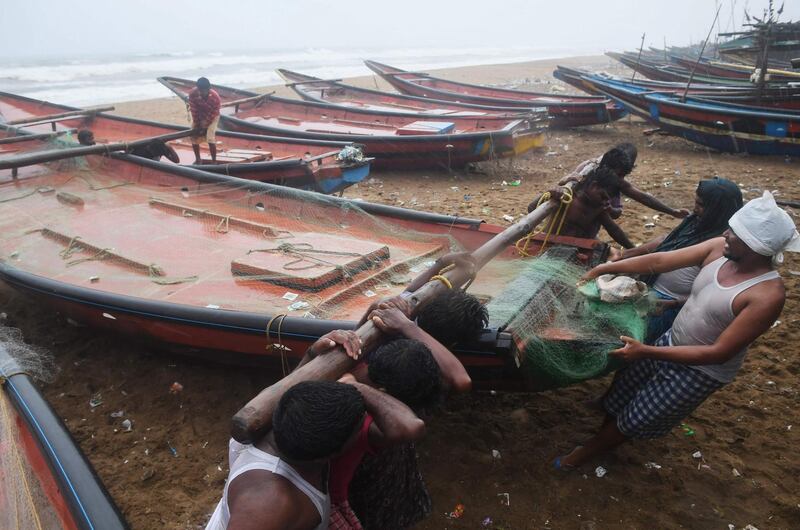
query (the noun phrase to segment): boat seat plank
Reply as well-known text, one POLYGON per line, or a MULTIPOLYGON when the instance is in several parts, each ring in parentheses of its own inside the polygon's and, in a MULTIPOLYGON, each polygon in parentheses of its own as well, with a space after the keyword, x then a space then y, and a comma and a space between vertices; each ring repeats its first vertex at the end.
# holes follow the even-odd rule
POLYGON ((211 220, 217 223, 217 231, 223 233, 228 231, 231 227, 254 232, 262 235, 267 238, 273 238, 278 237, 279 231, 272 226, 214 212, 207 210, 203 210, 175 203, 153 198, 149 200, 149 206, 177 215, 198 220, 198 221, 211 220))

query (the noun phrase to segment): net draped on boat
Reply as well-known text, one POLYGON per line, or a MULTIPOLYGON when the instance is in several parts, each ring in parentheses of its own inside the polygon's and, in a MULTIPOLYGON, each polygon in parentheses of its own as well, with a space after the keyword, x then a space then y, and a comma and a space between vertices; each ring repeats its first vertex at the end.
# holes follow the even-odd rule
MULTIPOLYGON (((0 243, 0 259, 10 266, 33 274, 90 289, 187 306, 263 314, 265 330, 274 316, 357 321, 372 302, 382 297, 399 294, 410 281, 445 253, 477 248, 494 234, 457 226, 367 213, 354 202, 277 186, 267 187, 240 180, 221 182, 172 173, 114 158, 91 156, 20 168, 17 181, 0 174, 0 228, 5 236, 0 243)), ((641 310, 632 304, 610 305, 587 301, 573 286, 586 267, 573 262, 574 256, 554 247, 543 256, 523 259, 509 251, 487 264, 468 291, 487 302, 492 326, 505 328, 512 333, 522 369, 543 387, 561 386, 599 375, 613 367, 606 353, 619 345, 620 334, 642 338, 644 326, 641 310)), ((49 148, 73 144, 63 138, 48 143, 49 148)))
POLYGON ((570 250, 563 248, 553 248, 534 260, 526 262, 521 272, 502 298, 496 298, 489 303, 490 325, 504 327, 512 334, 521 368, 536 388, 549 388, 565 386, 603 375, 620 366, 620 362, 607 353, 623 345, 619 338, 622 334, 642 341, 646 330, 645 316, 653 304, 648 297, 635 301, 611 304, 589 297, 575 286, 587 269, 570 258, 570 250))

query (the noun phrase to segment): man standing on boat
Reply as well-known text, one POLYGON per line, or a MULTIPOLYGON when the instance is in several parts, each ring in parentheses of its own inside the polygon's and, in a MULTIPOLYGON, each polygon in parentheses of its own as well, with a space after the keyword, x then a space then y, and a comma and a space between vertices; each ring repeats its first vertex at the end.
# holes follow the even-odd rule
POLYGON ((610 353, 631 362, 624 371, 618 373, 603 402, 607 415, 597 435, 565 456, 557 458, 554 465, 562 470, 574 467, 633 438, 656 438, 666 435, 713 393, 734 379, 744 360, 749 345, 772 326, 782 311, 786 297, 783 282, 773 267, 782 261, 782 251, 800 251, 800 237, 790 216, 778 206, 770 193, 766 191, 762 197, 750 201, 729 219, 729 228, 722 237, 670 252, 659 252, 597 266, 585 275, 584 279, 593 279, 603 274, 663 273, 689 266, 701 267, 688 300, 679 313, 672 326, 652 347, 626 337, 620 337, 625 346, 610 353))
POLYGON ((200 147, 200 142, 206 142, 209 146, 212 162, 216 162, 216 155, 215 132, 219 121, 221 101, 217 92, 211 88, 208 78, 202 77, 197 80, 196 87, 188 95, 188 105, 191 116, 194 133, 191 139, 195 158, 195 164, 201 164, 200 147))

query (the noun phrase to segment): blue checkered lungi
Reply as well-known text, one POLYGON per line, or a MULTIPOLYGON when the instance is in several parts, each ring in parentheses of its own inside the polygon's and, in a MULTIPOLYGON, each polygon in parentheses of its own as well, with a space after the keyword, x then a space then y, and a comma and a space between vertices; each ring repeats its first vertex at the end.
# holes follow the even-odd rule
MULTIPOLYGON (((604 401, 605 410, 616 418, 617 425, 621 433, 630 438, 657 438, 667 434, 712 394, 724 385, 711 377, 687 365, 662 360, 645 359, 636 361, 617 373, 610 390, 604 401)), ((655 346, 669 346, 669 330, 656 341, 655 346)))

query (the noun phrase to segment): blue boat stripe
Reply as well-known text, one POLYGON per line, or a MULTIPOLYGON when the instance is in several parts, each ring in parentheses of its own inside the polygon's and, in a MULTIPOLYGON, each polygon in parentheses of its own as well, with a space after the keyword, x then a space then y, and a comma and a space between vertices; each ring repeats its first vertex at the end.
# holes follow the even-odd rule
POLYGON ((46 448, 57 465, 62 475, 74 497, 86 521, 90 528, 94 529, 92 522, 88 515, 84 506, 62 464, 51 444, 26 402, 14 385, 12 380, 9 378, 6 383, 14 393, 19 401, 23 406, 39 434, 41 439, 46 444, 46 448))

